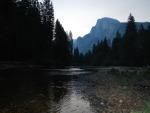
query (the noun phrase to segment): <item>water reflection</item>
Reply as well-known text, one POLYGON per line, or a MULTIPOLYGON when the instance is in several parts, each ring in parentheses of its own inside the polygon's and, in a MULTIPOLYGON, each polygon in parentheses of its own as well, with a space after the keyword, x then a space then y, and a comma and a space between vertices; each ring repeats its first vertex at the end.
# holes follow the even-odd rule
POLYGON ((89 102, 85 100, 84 99, 82 95, 81 90, 85 87, 86 83, 83 79, 84 74, 88 74, 90 72, 80 69, 76 68, 73 68, 69 69, 53 69, 31 70, 22 69, 0 71, 0 113, 92 113, 89 102))

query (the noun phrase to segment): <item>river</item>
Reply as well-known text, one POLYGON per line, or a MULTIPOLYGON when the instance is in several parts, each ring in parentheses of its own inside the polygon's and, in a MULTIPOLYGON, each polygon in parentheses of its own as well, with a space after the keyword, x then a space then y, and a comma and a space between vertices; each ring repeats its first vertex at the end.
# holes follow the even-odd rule
MULTIPOLYGON (((6 69, 0 70, 0 113, 137 113, 135 112, 130 112, 134 109, 144 108, 145 104, 145 100, 150 100, 150 80, 143 77, 143 69, 138 68, 118 68, 119 72, 115 69, 111 68, 79 68, 71 67, 63 69, 56 69, 40 68, 36 69, 32 68, 19 68, 6 69)), ((149 70, 148 73, 145 77, 147 76, 149 79, 149 70)), ((149 113, 148 111, 144 113, 149 113)))
POLYGON ((17 70, 8 70, 4 72, 2 71, 0 72, 1 76, 0 81, 0 113, 93 113, 92 109, 88 100, 84 98, 84 96, 82 92, 84 88, 88 87, 88 82, 84 79, 85 77, 86 76, 92 73, 92 70, 88 70, 77 68, 67 68, 65 69, 51 69, 31 70, 27 70, 23 69, 17 70))

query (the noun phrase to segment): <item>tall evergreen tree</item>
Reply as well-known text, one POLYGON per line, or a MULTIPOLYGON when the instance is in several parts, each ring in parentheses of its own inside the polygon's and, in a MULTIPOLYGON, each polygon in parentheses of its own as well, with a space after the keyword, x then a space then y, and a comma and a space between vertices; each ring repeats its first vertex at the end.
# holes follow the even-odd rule
POLYGON ((136 64, 136 60, 137 56, 136 57, 137 53, 137 49, 136 45, 137 41, 136 43, 137 39, 136 41, 137 35, 137 31, 134 16, 133 18, 132 14, 130 14, 128 20, 126 31, 124 36, 123 51, 124 52, 123 55, 124 56, 123 60, 125 65, 129 65, 131 66, 136 64))
POLYGON ((45 34, 46 33, 48 37, 49 42, 50 46, 54 37, 54 12, 53 5, 51 1, 52 0, 44 0, 44 1, 41 8, 43 9, 41 9, 42 13, 41 11, 42 15, 42 19, 45 30, 45 34))
POLYGON ((73 55, 73 35, 71 31, 70 31, 68 35, 69 45, 69 49, 70 53, 69 51, 71 59, 72 59, 73 55))
POLYGON ((115 65, 120 65, 121 61, 120 62, 121 58, 121 51, 122 39, 120 38, 122 38, 119 32, 117 32, 116 36, 113 40, 112 45, 112 49, 111 53, 112 59, 112 64, 115 65))
POLYGON ((70 41, 67 34, 64 30, 64 29, 60 23, 58 19, 56 22, 55 31, 55 38, 54 42, 55 48, 54 46, 55 57, 56 63, 62 65, 68 65, 70 60, 70 48, 69 50, 70 46, 70 41))
POLYGON ((77 48, 75 48, 73 54, 73 64, 76 65, 81 65, 80 59, 81 61, 80 56, 79 49, 77 48))
POLYGON ((143 52, 144 56, 143 61, 144 59, 144 65, 147 65, 145 66, 150 65, 150 24, 147 30, 145 30, 145 33, 143 34, 145 34, 143 38, 143 52))
POLYGON ((141 24, 139 29, 138 32, 137 41, 136 45, 137 49, 137 53, 136 58, 137 56, 137 66, 143 66, 144 64, 144 42, 146 34, 146 30, 144 28, 142 24, 141 24))
POLYGON ((16 19, 15 20, 16 14, 16 7, 15 0, 2 0, 0 4, 0 48, 1 46, 0 51, 1 56, 0 56, 2 60, 10 60, 12 59, 13 47, 14 49, 13 45, 15 38, 15 28, 14 24, 16 19))

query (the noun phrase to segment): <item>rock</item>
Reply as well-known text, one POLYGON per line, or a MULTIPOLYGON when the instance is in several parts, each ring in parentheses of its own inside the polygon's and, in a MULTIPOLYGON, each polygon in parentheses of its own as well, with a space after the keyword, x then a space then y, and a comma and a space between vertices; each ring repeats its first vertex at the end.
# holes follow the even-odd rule
POLYGON ((120 98, 119 103, 123 103, 123 99, 122 101, 120 98))

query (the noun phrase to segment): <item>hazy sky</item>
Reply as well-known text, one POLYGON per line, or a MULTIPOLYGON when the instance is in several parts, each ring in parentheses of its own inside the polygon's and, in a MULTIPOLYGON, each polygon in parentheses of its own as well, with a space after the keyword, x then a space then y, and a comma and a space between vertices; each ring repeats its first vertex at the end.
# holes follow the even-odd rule
POLYGON ((110 17, 115 18, 121 21, 126 22, 130 12, 131 12, 135 18, 136 21, 150 21, 150 0, 52 0, 53 4, 54 4, 55 18, 58 18, 62 24, 65 30, 67 31, 71 30, 73 34, 73 37, 76 38, 79 36, 82 36, 90 32, 91 27, 95 25, 97 20, 98 19, 104 17, 110 17))

